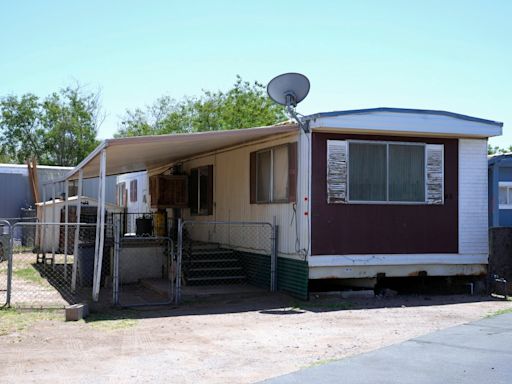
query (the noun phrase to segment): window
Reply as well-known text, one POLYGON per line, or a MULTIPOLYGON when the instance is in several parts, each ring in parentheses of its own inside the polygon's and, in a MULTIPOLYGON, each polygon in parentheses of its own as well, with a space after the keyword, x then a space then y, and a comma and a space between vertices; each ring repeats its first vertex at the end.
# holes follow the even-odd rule
POLYGON ((380 203, 416 203, 443 204, 443 186, 444 146, 421 143, 415 143, 327 140, 327 193, 328 203, 341 203, 348 202, 361 203, 365 202, 380 203))
POLYGON ((137 180, 133 180, 131 181, 130 182, 130 202, 137 202, 137 180))
POLYGON ((251 176, 250 174, 251 203, 276 203, 291 202, 295 201, 296 177, 296 143, 292 143, 274 147, 251 153, 251 176))
POLYGON ((116 201, 117 205, 122 207, 126 207, 126 183, 124 182, 122 182, 117 185, 116 201))
POLYGON ((512 209, 512 182, 499 182, 499 209, 512 209))
POLYGON ((190 207, 192 215, 213 215, 213 166, 211 165, 201 167, 192 169, 190 179, 190 207))

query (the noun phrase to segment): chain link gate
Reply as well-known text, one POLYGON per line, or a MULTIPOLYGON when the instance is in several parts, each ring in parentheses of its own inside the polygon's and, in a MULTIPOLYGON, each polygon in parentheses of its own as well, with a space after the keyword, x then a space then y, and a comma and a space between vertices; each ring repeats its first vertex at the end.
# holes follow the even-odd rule
POLYGON ((178 304, 182 297, 191 298, 202 295, 225 293, 235 293, 254 292, 258 290, 276 291, 276 255, 277 227, 271 223, 263 222, 188 221, 178 221, 177 275, 176 284, 176 300, 178 304))
POLYGON ((113 275, 113 304, 127 307, 168 305, 175 302, 175 280, 176 274, 174 244, 165 227, 167 221, 157 221, 158 213, 143 213, 139 214, 121 213, 113 214, 114 234, 113 275), (137 234, 134 225, 140 220, 137 234), (126 225, 132 221, 132 225, 126 225))

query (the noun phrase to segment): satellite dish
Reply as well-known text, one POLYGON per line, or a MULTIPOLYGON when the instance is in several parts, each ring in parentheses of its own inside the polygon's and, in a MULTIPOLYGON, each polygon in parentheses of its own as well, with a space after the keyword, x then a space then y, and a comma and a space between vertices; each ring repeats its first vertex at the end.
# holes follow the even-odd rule
POLYGON ((267 92, 270 98, 276 103, 290 107, 294 107, 304 99, 308 95, 310 88, 310 83, 307 77, 298 73, 285 73, 274 78, 267 84, 267 92))

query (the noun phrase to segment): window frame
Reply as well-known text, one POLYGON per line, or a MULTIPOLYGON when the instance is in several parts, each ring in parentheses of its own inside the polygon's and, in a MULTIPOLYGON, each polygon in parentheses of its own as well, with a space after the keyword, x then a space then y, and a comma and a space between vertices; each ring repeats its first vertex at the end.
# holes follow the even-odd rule
POLYGON ((512 182, 508 181, 499 181, 498 184, 498 203, 499 201, 499 196, 500 188, 506 188, 507 192, 507 202, 508 203, 504 204, 499 203, 499 209, 512 209, 512 199, 509 198, 512 190, 512 182))
POLYGON ((290 165, 290 150, 289 143, 287 143, 265 148, 255 151, 255 162, 256 160, 255 169, 256 174, 255 183, 255 204, 279 204, 286 203, 290 202, 290 177, 289 173, 290 165), (279 148, 286 148, 286 154, 288 161, 288 165, 286 171, 287 176, 286 187, 285 199, 274 199, 274 151, 279 148), (258 192, 259 188, 258 181, 258 166, 259 164, 258 159, 259 153, 270 152, 270 167, 269 200, 258 200, 258 192))
MULTIPOLYGON (((428 185, 427 174, 427 143, 419 142, 386 141, 374 140, 351 140, 347 140, 347 153, 346 157, 347 161, 346 203, 351 204, 370 204, 375 205, 379 204, 392 205, 428 205, 427 198, 427 189, 428 185), (386 200, 352 200, 350 197, 350 144, 353 143, 381 145, 386 145, 386 200), (420 146, 424 148, 424 201, 401 201, 389 200, 389 145, 401 145, 420 146)), ((444 189, 444 178, 443 180, 443 191, 444 189)))

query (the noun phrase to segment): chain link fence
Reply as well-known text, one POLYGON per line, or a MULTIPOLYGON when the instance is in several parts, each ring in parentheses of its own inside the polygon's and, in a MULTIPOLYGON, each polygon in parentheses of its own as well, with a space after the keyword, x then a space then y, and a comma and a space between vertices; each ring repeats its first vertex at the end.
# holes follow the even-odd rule
POLYGON ((184 221, 179 224, 178 237, 178 262, 177 297, 193 297, 204 294, 248 292, 251 287, 275 291, 275 252, 276 238, 275 226, 269 223, 261 222, 226 222, 184 221))
MULTIPOLYGON (((3 260, 0 264, 0 287, 6 287, 6 291, 0 299, 12 307, 33 308, 61 308, 67 305, 91 299, 94 268, 94 255, 96 231, 96 224, 88 223, 45 223, 21 221, 9 226, 7 232, 4 225, 5 240, 3 260), (80 228, 77 243, 75 248, 75 234, 78 224, 80 228)), ((105 242, 101 283, 104 287, 109 281, 105 277, 110 275, 110 256, 113 243, 112 238, 112 224, 105 224, 105 242)))
MULTIPOLYGON (((123 233, 126 228, 120 225, 120 219, 108 214, 100 276, 97 272, 100 289, 99 301, 109 305, 134 306, 179 303, 182 295, 187 299, 202 295, 270 291, 276 290, 276 227, 269 223, 245 222, 209 222, 187 221, 179 223, 176 244, 170 235, 160 237, 154 230, 150 235, 138 236, 128 233, 123 233)), ((95 257, 97 226, 93 223, 56 223, 18 222, 14 224, 0 220, 0 240, 2 247, 0 262, 0 305, 7 303, 14 307, 43 308, 54 308, 91 300, 95 273, 95 257), (75 236, 78 225, 79 233, 75 236)))

